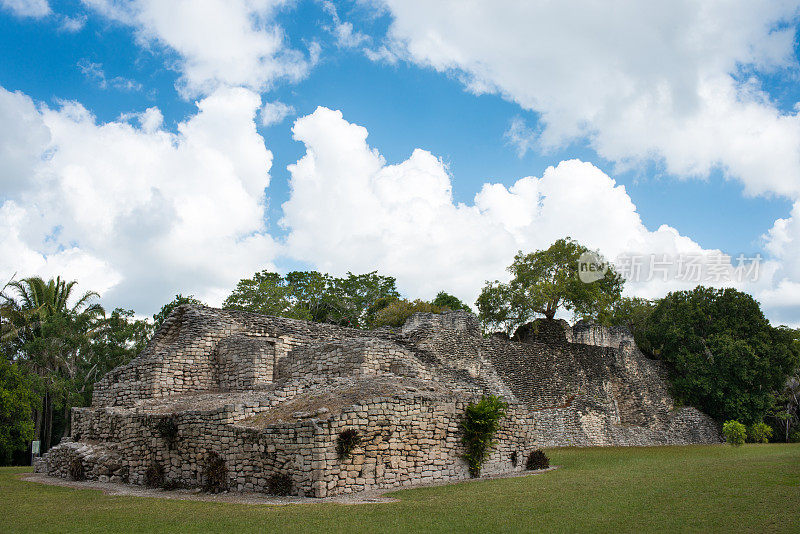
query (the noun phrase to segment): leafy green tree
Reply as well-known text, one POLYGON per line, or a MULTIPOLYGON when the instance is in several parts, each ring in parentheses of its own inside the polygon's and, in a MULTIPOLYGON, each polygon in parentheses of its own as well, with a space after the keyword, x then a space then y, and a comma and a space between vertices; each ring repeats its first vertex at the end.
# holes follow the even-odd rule
POLYGON ((639 347, 646 352, 648 352, 647 342, 643 335, 649 318, 656 305, 657 302, 637 297, 622 297, 613 303, 609 310, 600 316, 600 323, 609 326, 613 326, 624 327, 630 331, 639 347))
POLYGON ((336 277, 315 271, 293 271, 284 276, 268 271, 257 272, 251 279, 243 279, 223 304, 223 308, 244 310, 273 315, 360 328, 372 327, 376 312, 399 297, 393 277, 379 275, 375 272, 357 275, 349 273, 344 277, 336 277))
POLYGON ((432 302, 433 305, 441 308, 445 308, 454 311, 471 311, 470 307, 459 299, 458 298, 443 291, 440 291, 432 302))
POLYGON ((376 309, 380 309, 381 303, 391 301, 400 297, 399 293, 396 288, 396 278, 389 276, 378 275, 376 271, 357 275, 348 272, 346 277, 333 279, 337 289, 334 293, 338 295, 345 304, 346 316, 352 319, 349 321, 351 326, 362 328, 369 328, 373 326, 376 309))
POLYGON ((653 355, 669 365, 673 393, 679 401, 699 408, 718 420, 737 420, 749 424, 761 421, 774 404, 774 393, 782 389, 789 373, 797 367, 800 354, 793 330, 772 327, 764 316, 758 304, 751 296, 733 289, 718 289, 698 287, 693 290, 670 293, 658 303, 648 320, 644 336, 653 355))
POLYGON ((747 437, 749 442, 754 443, 768 443, 773 434, 773 429, 765 423, 760 422, 752 425, 747 429, 747 437))
MULTIPOLYGON (((781 441, 789 442, 793 431, 800 431, 800 369, 796 369, 787 380, 782 390, 776 392, 774 406, 772 412, 766 417, 773 423, 773 427, 780 433, 775 437, 780 437, 781 441)), ((795 329, 795 343, 798 343, 798 331, 795 329)))
POLYGON ((418 299, 413 301, 402 299, 398 299, 393 301, 381 310, 377 312, 374 322, 374 327, 388 326, 401 327, 411 315, 418 312, 431 313, 442 313, 444 309, 434 305, 432 303, 418 299))
POLYGON ((223 303, 223 308, 251 311, 269 315, 288 317, 292 315, 292 304, 291 299, 292 289, 280 274, 264 270, 254 274, 253 278, 240 280, 232 293, 223 303))
MULTIPOLYGON (((99 304, 91 301, 98 297, 97 293, 89 291, 76 298, 74 294, 76 282, 66 282, 59 277, 45 282, 41 277, 31 277, 9 283, 9 287, 16 291, 16 298, 6 297, 5 304, 8 325, 3 339, 11 345, 10 351, 25 370, 40 377, 43 390, 41 411, 36 414, 36 425, 43 452, 47 450, 53 441, 53 411, 56 401, 63 410, 63 419, 68 422, 70 408, 74 403, 74 384, 82 380, 83 356, 98 319, 104 316, 104 310, 99 304)), ((68 425, 64 425, 64 432, 68 431, 68 425)))
POLYGON ((734 446, 740 446, 745 443, 747 435, 745 425, 735 420, 729 420, 724 423, 723 428, 723 435, 728 443, 734 446))
POLYGON ((26 450, 28 444, 34 436, 33 407, 39 403, 39 397, 36 391, 35 381, 31 377, 20 370, 18 365, 9 362, 3 358, 0 362, 0 465, 8 465, 11 461, 14 453, 26 450))
POLYGON ((579 261, 582 254, 589 252, 587 248, 568 237, 557 241, 547 249, 527 254, 519 252, 508 269, 513 279, 507 284, 488 281, 476 303, 479 310, 479 316, 485 325, 503 325, 507 333, 541 315, 552 320, 560 309, 568 310, 578 317, 597 320, 611 308, 621 295, 623 281, 611 265, 599 280, 589 283, 582 282, 579 276, 579 261))
POLYGON ((470 404, 466 407, 464 420, 460 424, 462 432, 462 442, 465 447, 464 459, 468 462, 470 476, 475 477, 480 476, 481 467, 490 454, 491 450, 496 444, 496 434, 500 427, 500 420, 507 415, 508 404, 499 397, 494 395, 489 395, 481 398, 479 402, 470 404))
POLYGON ((529 314, 526 310, 523 295, 516 293, 509 284, 504 284, 497 281, 487 282, 475 303, 478 310, 478 316, 483 327, 485 334, 500 331, 505 333, 510 337, 518 327, 526 322, 529 314))
POLYGON ((177 294, 173 300, 163 306, 159 312, 153 315, 153 332, 157 331, 166 319, 172 312, 176 308, 181 305, 187 304, 198 305, 206 305, 201 301, 197 299, 192 295, 184 296, 181 294, 177 294))
POLYGON ((97 322, 89 346, 85 348, 83 352, 86 356, 82 364, 85 370, 80 374, 83 378, 82 383, 76 385, 79 389, 75 392, 82 397, 82 404, 87 405, 91 403, 91 397, 94 383, 115 367, 126 364, 144 349, 153 332, 153 326, 147 321, 143 319, 136 319, 133 311, 117 308, 108 315, 97 322))

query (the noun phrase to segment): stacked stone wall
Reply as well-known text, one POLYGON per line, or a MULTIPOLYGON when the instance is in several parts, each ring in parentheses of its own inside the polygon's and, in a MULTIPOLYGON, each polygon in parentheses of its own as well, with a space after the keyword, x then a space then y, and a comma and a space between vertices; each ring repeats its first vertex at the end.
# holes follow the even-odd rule
MULTIPOLYGON (((225 460, 230 488, 239 491, 269 491, 271 476, 282 475, 291 476, 294 494, 321 497, 376 488, 397 487, 420 483, 465 479, 469 477, 459 426, 468 400, 450 401, 410 394, 366 401, 344 409, 341 414, 324 419, 314 418, 253 429, 245 420, 263 411, 261 406, 232 406, 213 412, 187 412, 157 416, 116 409, 77 409, 74 414, 74 438, 87 443, 101 442, 113 444, 104 456, 96 452, 85 459, 87 478, 96 479, 108 474, 103 480, 121 481, 121 472, 130 483, 144 484, 146 470, 154 463, 164 468, 164 481, 175 485, 202 486, 204 462, 212 450, 225 460), (336 451, 337 438, 343 430, 357 430, 362 440, 348 458, 339 458, 336 451), (172 440, 160 433, 158 422, 171 418, 178 430, 172 440), (113 470, 106 467, 111 457, 113 470)), ((525 458, 537 445, 525 406, 512 404, 497 436, 497 443, 482 470, 487 474, 524 470, 525 458)), ((43 469, 53 476, 68 477, 67 467, 78 448, 92 447, 68 442, 48 457, 43 469)))
POLYGON ((214 380, 220 390, 227 391, 243 391, 261 385, 272 383, 274 378, 274 368, 277 361, 285 356, 284 344, 282 339, 263 336, 256 336, 241 334, 235 334, 224 338, 218 343, 213 354, 212 365, 214 380))
MULTIPOLYGON (((254 363, 241 365, 237 368, 235 377, 229 379, 224 372, 220 373, 216 356, 221 340, 240 335, 250 338, 253 347, 259 343, 256 339, 261 338, 278 346, 273 366, 294 348, 312 343, 363 338, 366 333, 362 330, 231 310, 216 310, 202 307, 180 306, 169 316, 142 354, 129 363, 110 372, 96 384, 93 396, 93 406, 129 406, 142 399, 157 398, 189 392, 246 387, 250 374, 257 383, 268 383, 269 372, 266 365, 257 369, 254 363)), ((399 334, 384 330, 380 335, 382 339, 392 340, 400 338, 399 334)), ((234 354, 244 356, 234 348, 234 354)))
POLYGON ((624 331, 608 331, 580 324, 562 331, 558 321, 519 337, 526 343, 481 337, 475 316, 462 312, 413 315, 401 330, 381 329, 372 332, 241 312, 186 306, 176 309, 138 358, 108 374, 96 385, 93 408, 73 409, 72 440, 54 448, 36 467, 55 476, 68 477, 77 457, 88 478, 144 483, 148 466, 161 465, 167 484, 202 486, 204 466, 212 452, 224 460, 231 490, 268 492, 273 476, 290 476, 294 494, 320 497, 371 489, 468 478, 460 429, 467 403, 487 394, 501 395, 511 405, 483 472, 488 474, 520 471, 534 448, 576 445, 645 445, 719 442, 717 423, 693 408, 674 409, 663 366, 644 357, 624 331), (336 440, 343 430, 355 430, 363 438, 348 458, 337 457, 336 440))
POLYGON ((395 343, 374 339, 361 338, 334 342, 311 344, 293 349, 290 356, 279 362, 276 375, 277 379, 296 379, 308 376, 327 377, 390 374, 412 378, 431 378, 431 373, 415 358, 414 354, 395 343))
MULTIPOLYGON (((414 484, 459 480, 470 478, 468 466, 463 457, 465 450, 461 440, 462 433, 459 426, 463 419, 468 399, 449 402, 406 395, 373 400, 351 407, 325 427, 319 451, 322 460, 315 466, 320 468, 314 485, 315 495, 320 497, 379 488, 406 486, 414 484), (363 439, 347 459, 339 459, 336 452, 336 441, 339 434, 346 430, 356 430, 363 439)), ((524 406, 512 404, 496 436, 497 443, 482 468, 482 474, 506 473, 524 470, 526 456, 537 447, 534 432, 530 426, 527 411, 524 406)))

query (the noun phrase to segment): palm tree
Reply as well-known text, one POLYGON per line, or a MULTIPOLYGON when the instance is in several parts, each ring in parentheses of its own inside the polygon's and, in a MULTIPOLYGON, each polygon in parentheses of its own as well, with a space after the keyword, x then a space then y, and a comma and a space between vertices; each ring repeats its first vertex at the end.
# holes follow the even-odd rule
POLYGON ((64 434, 68 431, 70 400, 70 384, 74 384, 80 368, 82 351, 91 335, 96 318, 104 316, 103 307, 91 301, 100 296, 95 292, 89 290, 70 304, 77 281, 66 282, 59 277, 46 282, 40 277, 30 277, 7 284, 16 292, 16 298, 4 297, 4 307, 8 325, 3 333, 4 341, 11 341, 15 344, 17 358, 42 379, 43 385, 42 413, 37 413, 36 425, 43 453, 49 448, 52 440, 53 395, 63 395, 65 424, 64 434))

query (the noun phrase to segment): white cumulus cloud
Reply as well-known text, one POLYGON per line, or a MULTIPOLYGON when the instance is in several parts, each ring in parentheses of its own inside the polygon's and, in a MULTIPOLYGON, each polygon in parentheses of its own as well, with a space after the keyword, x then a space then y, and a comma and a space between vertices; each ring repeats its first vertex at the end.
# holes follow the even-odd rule
MULTIPOLYGON (((432 298, 439 289, 451 292, 472 303, 486 279, 506 279, 505 269, 518 250, 531 251, 548 247, 556 240, 567 235, 613 259, 623 253, 658 254, 711 254, 698 244, 665 224, 653 232, 645 227, 625 188, 590 163, 570 159, 546 170, 541 177, 523 177, 510 187, 499 184, 485 184, 469 205, 453 201, 451 180, 446 165, 431 153, 417 148, 406 161, 389 165, 377 150, 368 145, 366 128, 347 122, 340 112, 321 107, 312 114, 296 120, 293 130, 294 137, 306 145, 306 154, 290 168, 292 197, 283 205, 288 254, 330 272, 364 272, 375 269, 396 276, 402 289, 410 295, 432 298)), ((672 289, 691 287, 689 283, 662 284, 658 279, 630 286, 637 294, 653 297, 672 289)))
POLYGON ((221 89, 197 103, 198 112, 179 125, 175 134, 162 129, 162 113, 154 107, 136 116, 138 126, 124 119, 100 124, 80 103, 64 103, 57 109, 38 107, 26 96, 0 89, 0 132, 9 132, 0 155, 0 167, 13 166, 12 187, 4 182, 0 199, 0 277, 61 274, 78 280, 82 288, 99 290, 107 303, 126 306, 142 313, 152 313, 179 291, 193 294, 218 304, 241 277, 270 266, 277 247, 265 228, 266 194, 272 158, 256 128, 255 118, 261 98, 246 89, 221 89))
POLYGON ((263 126, 268 127, 282 122, 289 116, 295 113, 294 107, 278 101, 272 102, 265 102, 260 112, 261 122, 263 126))
POLYGON ((20 17, 26 17, 39 18, 47 16, 51 13, 51 9, 47 0, 0 0, 0 5, 20 17))
POLYGON ((82 0, 84 4, 109 18, 131 26, 136 30, 139 41, 145 45, 156 44, 167 47, 179 56, 178 67, 182 75, 180 86, 182 93, 188 97, 206 94, 221 86, 242 86, 257 91, 267 90, 278 80, 296 81, 304 77, 317 58, 320 48, 312 43, 307 54, 289 47, 282 28, 274 22, 274 13, 289 2, 282 0, 178 0, 167 2, 160 0, 82 0))
POLYGON ((795 0, 710 2, 703 0, 683 0, 664 2, 573 2, 461 1, 381 0, 392 16, 386 47, 376 58, 400 57, 459 77, 473 93, 494 92, 539 115, 542 129, 525 142, 519 128, 511 131, 521 151, 534 142, 546 150, 585 137, 599 154, 623 167, 654 160, 662 163, 669 174, 685 177, 705 176, 714 169, 721 169, 727 176, 741 180, 748 194, 774 193, 797 198, 800 194, 800 118, 796 111, 781 111, 761 88, 756 74, 797 73, 794 45, 799 3, 795 0))

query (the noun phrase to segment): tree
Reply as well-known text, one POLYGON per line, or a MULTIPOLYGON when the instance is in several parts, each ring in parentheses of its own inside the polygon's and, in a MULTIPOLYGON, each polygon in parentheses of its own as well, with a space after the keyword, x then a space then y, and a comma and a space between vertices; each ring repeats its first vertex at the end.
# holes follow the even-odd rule
POLYGON ((104 315, 103 307, 91 301, 98 297, 97 293, 90 291, 75 299, 73 292, 77 283, 64 281, 59 277, 45 282, 41 277, 31 277, 8 284, 16 293, 16 298, 5 297, 5 305, 8 322, 4 340, 11 344, 11 351, 24 369, 40 377, 43 391, 41 411, 36 414, 37 432, 44 453, 53 441, 53 403, 57 399, 63 409, 64 432, 68 431, 69 410, 73 404, 74 384, 84 378, 80 375, 82 356, 89 343, 96 320, 104 315))
POLYGON ((34 438, 33 408, 39 401, 34 380, 20 370, 18 365, 9 362, 3 358, 0 362, 0 465, 6 465, 10 463, 15 453, 26 450, 28 443, 34 438))
POLYGON ((647 342, 643 335, 648 320, 656 305, 655 301, 645 299, 637 297, 622 297, 616 301, 606 313, 601 314, 600 319, 600 323, 609 326, 616 326, 626 328, 633 336, 637 344, 643 351, 648 352, 647 342))
POLYGON ((404 299, 396 299, 375 314, 374 327, 386 326, 401 327, 413 314, 418 312, 429 313, 442 313, 444 309, 425 301, 419 299, 412 301, 404 299))
POLYGON ((223 304, 223 308, 244 310, 273 315, 360 328, 372 327, 376 312, 399 297, 393 277, 379 275, 375 272, 358 275, 349 273, 344 277, 336 277, 315 271, 292 271, 284 276, 268 271, 256 272, 252 279, 243 279, 223 304))
POLYGON ((204 303, 190 295, 185 297, 178 293, 173 300, 163 306, 159 312, 153 315, 153 332, 157 331, 166 319, 172 312, 176 308, 181 305, 187 304, 198 305, 205 305, 204 303))
POLYGON ((265 270, 254 274, 253 278, 240 280, 234 290, 223 303, 223 308, 251 311, 269 315, 288 317, 292 312, 291 294, 292 289, 280 274, 265 270))
MULTIPOLYGON (((791 434, 800 424, 800 369, 796 369, 787 380, 782 390, 778 391, 775 396, 775 406, 768 417, 771 421, 778 434, 776 437, 783 441, 789 442, 791 434)), ((795 329, 795 343, 800 343, 798 340, 798 331, 795 329)))
POLYGON ((487 282, 475 303, 478 310, 478 316, 483 327, 484 333, 490 333, 500 331, 504 332, 510 337, 518 327, 526 322, 529 313, 523 312, 525 305, 522 296, 514 292, 511 287, 498 281, 492 282, 487 282))
POLYGON ((643 335, 653 355, 667 363, 669 368, 673 393, 679 401, 699 408, 720 421, 737 420, 749 425, 761 421, 774 405, 774 394, 783 388, 789 373, 796 369, 800 354, 793 330, 772 327, 764 316, 758 304, 751 296, 733 289, 718 289, 698 287, 693 290, 670 293, 658 303, 649 318, 643 335))
POLYGON ((503 325, 509 334, 517 327, 528 322, 538 315, 552 320, 560 309, 571 311, 580 318, 598 320, 620 298, 623 281, 610 264, 598 280, 587 283, 579 278, 579 265, 582 255, 591 251, 568 237, 557 241, 547 249, 526 254, 519 252, 508 269, 513 279, 507 284, 496 282, 487 282, 476 304, 485 329, 487 325, 503 325))
POLYGON ((144 349, 153 332, 153 326, 147 321, 143 319, 136 319, 133 311, 117 308, 112 311, 110 315, 98 321, 96 325, 88 347, 82 352, 87 356, 83 361, 82 383, 76 384, 77 389, 76 393, 82 397, 82 404, 87 405, 91 403, 91 397, 94 383, 115 367, 126 364, 144 349))
POLYGON ((471 311, 470 307, 459 299, 458 298, 443 291, 440 291, 432 302, 433 305, 444 309, 445 308, 454 311, 471 311))

